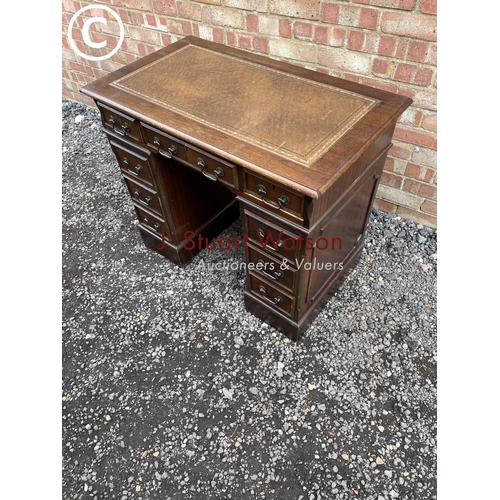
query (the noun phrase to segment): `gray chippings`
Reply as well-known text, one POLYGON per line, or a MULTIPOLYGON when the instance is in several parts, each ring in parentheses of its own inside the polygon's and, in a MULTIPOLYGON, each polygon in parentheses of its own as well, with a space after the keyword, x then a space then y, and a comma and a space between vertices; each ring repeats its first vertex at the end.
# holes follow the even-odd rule
MULTIPOLYGON (((334 499, 339 500, 436 499, 436 231, 376 210, 372 212, 361 260, 334 298, 323 308, 301 342, 293 343, 246 311, 243 304, 244 270, 200 270, 199 263, 242 262, 243 251, 203 251, 184 270, 144 247, 136 226, 135 212, 95 110, 63 100, 63 498, 68 499, 334 499)), ((239 220, 222 234, 231 238, 240 234, 243 228, 239 220)))

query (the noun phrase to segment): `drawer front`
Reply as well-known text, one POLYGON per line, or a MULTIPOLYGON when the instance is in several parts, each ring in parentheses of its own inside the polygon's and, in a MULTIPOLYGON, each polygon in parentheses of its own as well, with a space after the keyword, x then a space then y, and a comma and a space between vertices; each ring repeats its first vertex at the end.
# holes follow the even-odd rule
POLYGON ((125 174, 141 182, 150 186, 154 186, 152 174, 149 162, 146 157, 138 155, 120 147, 113 141, 111 140, 111 145, 119 163, 120 167, 125 174))
POLYGON ((248 238, 261 250, 278 259, 285 258, 288 260, 288 264, 295 266, 299 255, 300 248, 299 235, 290 232, 245 210, 245 215, 248 233, 248 238))
POLYGON ((219 182, 227 186, 238 189, 238 172, 237 167, 221 159, 200 150, 193 146, 184 143, 175 138, 144 123, 141 124, 146 143, 152 150, 169 159, 176 159, 186 163, 200 172, 209 179, 215 182, 219 182))
POLYGON ((172 241, 171 236, 169 228, 166 222, 160 218, 146 211, 141 207, 134 204, 138 217, 139 221, 141 225, 158 234, 158 236, 162 236, 168 241, 172 241))
POLYGON ((257 275, 266 279, 278 287, 281 287, 289 292, 294 293, 296 288, 296 281, 298 272, 288 265, 288 269, 282 269, 281 265, 282 261, 271 258, 268 254, 249 245, 248 248, 248 268, 257 275))
POLYGON ((160 203, 158 196, 155 192, 137 184, 129 179, 124 177, 125 182, 129 190, 131 196, 136 205, 145 207, 145 208, 154 212, 161 216, 162 215, 162 211, 160 203))
POLYGON ((250 291, 268 305, 291 317, 293 316, 295 303, 295 299, 291 297, 257 277, 253 273, 249 273, 250 291))
POLYGON ((184 144, 175 138, 146 124, 142 123, 141 124, 146 144, 159 154, 169 159, 179 159, 184 161, 188 161, 187 148, 184 144))
POLYGON ((107 106, 101 103, 96 103, 101 113, 103 123, 106 129, 111 130, 122 137, 132 139, 136 141, 142 141, 142 137, 139 124, 134 118, 107 106))
POLYGON ((303 220, 304 218, 305 201, 304 196, 290 190, 278 184, 275 184, 270 181, 248 172, 244 170, 244 192, 259 200, 264 206, 277 214, 284 212, 303 220))
POLYGON ((209 154, 200 151, 193 147, 189 147, 188 150, 188 162, 199 170, 207 178, 215 182, 219 182, 227 186, 238 189, 238 172, 237 167, 209 154))

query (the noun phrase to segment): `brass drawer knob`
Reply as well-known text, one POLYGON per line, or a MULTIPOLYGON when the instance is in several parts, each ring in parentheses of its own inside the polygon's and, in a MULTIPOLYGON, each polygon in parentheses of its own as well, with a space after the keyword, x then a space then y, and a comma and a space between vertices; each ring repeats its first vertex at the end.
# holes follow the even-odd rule
POLYGON ((267 243, 265 243, 265 238, 266 238, 264 230, 260 229, 257 229, 257 233, 261 242, 261 243, 265 249, 270 250, 276 252, 279 248, 283 247, 283 241, 280 239, 279 243, 274 240, 274 246, 267 243))
POLYGON ((157 148, 157 152, 161 155, 169 159, 173 159, 171 158, 178 153, 177 147, 174 145, 172 145, 165 150, 164 151, 161 147, 161 142, 156 135, 153 139, 153 145, 157 148))
POLYGON ((197 158, 197 165, 201 168, 201 172, 204 176, 213 181, 218 181, 219 177, 223 177, 225 173, 223 169, 220 167, 218 167, 214 170, 213 175, 207 172, 206 173, 205 167, 206 168, 204 160, 201 158, 197 158))
POLYGON ((261 259, 259 259, 257 263, 263 266, 263 269, 260 270, 261 273, 270 278, 276 281, 284 276, 284 273, 280 270, 276 270, 273 275, 269 273, 265 270, 266 263, 261 259))
POLYGON ((283 298, 281 296, 277 295, 275 297, 271 298, 267 295, 267 291, 266 288, 262 285, 260 285, 259 290, 262 294, 262 298, 271 303, 274 305, 278 304, 283 302, 283 298))
POLYGON ((262 201, 267 205, 278 210, 282 208, 282 205, 285 205, 290 203, 290 202, 289 198, 285 195, 280 196, 276 202, 271 201, 266 199, 267 191, 265 187, 261 184, 260 184, 256 186, 260 195, 261 193, 261 201, 262 201))

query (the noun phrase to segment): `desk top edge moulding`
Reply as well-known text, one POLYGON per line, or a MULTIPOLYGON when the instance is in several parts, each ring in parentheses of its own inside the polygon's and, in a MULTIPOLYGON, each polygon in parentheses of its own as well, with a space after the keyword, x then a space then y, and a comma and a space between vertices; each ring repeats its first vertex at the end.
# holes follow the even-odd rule
POLYGON ((361 256, 368 221, 398 118, 412 102, 409 98, 197 38, 187 37, 84 86, 81 91, 93 98, 101 114, 104 131, 115 156, 138 221, 137 227, 145 245, 180 266, 187 265, 203 246, 195 241, 211 242, 239 216, 243 225, 246 280, 243 294, 246 310, 296 341, 302 336, 322 307, 337 290, 361 256))
POLYGON ((362 152, 364 146, 385 130, 411 103, 411 99, 370 87, 309 70, 281 61, 190 36, 140 59, 83 87, 82 92, 99 101, 128 110, 150 124, 226 159, 272 179, 313 198, 319 198, 362 152), (141 115, 140 109, 147 109, 147 115, 141 115), (263 167, 263 152, 266 159, 263 167))

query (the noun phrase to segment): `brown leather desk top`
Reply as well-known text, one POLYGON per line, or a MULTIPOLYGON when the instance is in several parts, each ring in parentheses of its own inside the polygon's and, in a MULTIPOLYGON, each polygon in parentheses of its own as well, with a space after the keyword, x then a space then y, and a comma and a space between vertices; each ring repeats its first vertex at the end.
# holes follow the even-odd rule
POLYGON ((127 110, 131 115, 207 150, 316 199, 362 154, 364 148, 388 127, 393 119, 411 104, 411 99, 400 96, 196 38, 188 37, 84 87, 83 92, 100 101, 127 110))

